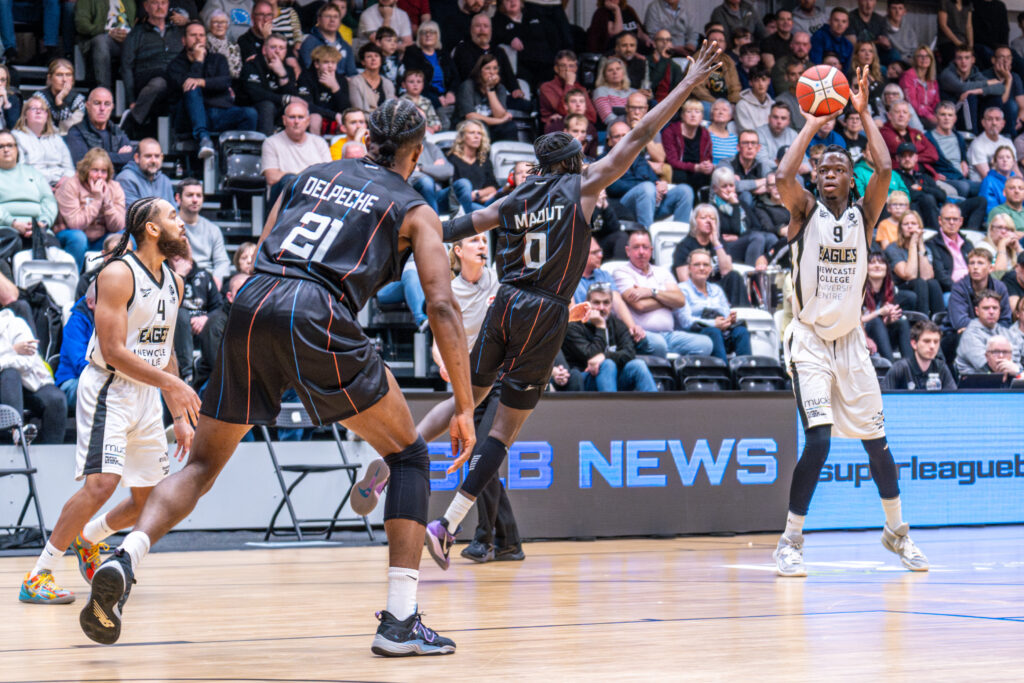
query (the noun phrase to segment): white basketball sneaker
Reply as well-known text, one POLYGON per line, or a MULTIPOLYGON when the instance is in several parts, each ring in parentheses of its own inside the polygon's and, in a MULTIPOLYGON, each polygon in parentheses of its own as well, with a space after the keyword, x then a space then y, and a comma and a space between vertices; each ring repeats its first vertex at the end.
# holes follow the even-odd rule
POLYGON ((909 537, 909 527, 908 523, 903 523, 894 530, 885 525, 881 539, 882 545, 888 550, 896 554, 905 568, 912 571, 924 572, 929 570, 929 564, 926 557, 909 537))
POLYGON ((777 575, 784 577, 803 577, 807 576, 802 554, 803 538, 802 534, 791 538, 784 535, 780 538, 776 550, 772 553, 777 565, 777 575))

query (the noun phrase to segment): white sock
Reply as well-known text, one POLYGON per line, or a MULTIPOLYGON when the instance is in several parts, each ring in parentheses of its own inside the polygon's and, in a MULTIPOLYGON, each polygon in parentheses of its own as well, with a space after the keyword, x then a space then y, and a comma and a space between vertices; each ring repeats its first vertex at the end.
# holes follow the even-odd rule
POLYGON ((40 555, 32 572, 32 577, 37 575, 42 571, 48 571, 52 573, 56 563, 64 554, 65 550, 59 550, 48 541, 40 555))
POLYGON ((144 532, 136 530, 129 533, 120 547, 130 556, 133 572, 137 570, 139 564, 149 551, 151 543, 148 535, 144 532))
POLYGON ((896 530, 903 522, 901 508, 901 501, 900 496, 892 499, 881 499, 886 518, 886 523, 890 530, 896 530))
POLYGON ((417 600, 417 591, 419 572, 414 569, 398 567, 388 567, 388 590, 386 610, 399 620, 405 620, 415 612, 417 600))
POLYGON ((107 513, 87 522, 81 534, 83 539, 91 544, 99 543, 116 532, 116 530, 111 528, 107 523, 107 513))
POLYGON ((447 520, 449 531, 454 534, 455 531, 472 508, 475 502, 459 491, 456 494, 444 515, 444 519, 447 520))
POLYGON ((805 516, 796 514, 792 512, 787 513, 786 527, 783 535, 788 538, 793 539, 801 535, 805 520, 805 516))

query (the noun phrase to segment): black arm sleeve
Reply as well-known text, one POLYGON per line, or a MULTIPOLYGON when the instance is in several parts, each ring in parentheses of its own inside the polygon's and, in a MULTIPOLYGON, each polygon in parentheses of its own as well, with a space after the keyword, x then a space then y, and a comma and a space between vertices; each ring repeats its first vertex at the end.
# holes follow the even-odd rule
POLYGON ((455 242, 476 235, 477 232, 474 226, 471 214, 465 214, 456 218, 444 222, 443 227, 443 240, 446 242, 455 242))

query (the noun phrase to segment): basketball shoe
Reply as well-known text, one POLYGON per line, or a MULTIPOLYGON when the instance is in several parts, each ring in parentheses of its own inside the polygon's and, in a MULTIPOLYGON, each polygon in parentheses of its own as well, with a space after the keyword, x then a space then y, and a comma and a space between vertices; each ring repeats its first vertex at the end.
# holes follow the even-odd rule
POLYGON ((23 602, 41 604, 71 604, 75 599, 74 593, 57 585, 51 571, 44 570, 33 576, 29 573, 25 578, 21 586, 19 600, 23 602))
POLYGON ((362 479, 356 482, 351 489, 349 500, 352 509, 358 516, 365 516, 372 512, 379 500, 380 494, 387 484, 390 472, 389 468, 383 459, 378 458, 365 467, 362 479))
POLYGON ((89 638, 102 644, 113 644, 119 639, 122 620, 122 609, 129 596, 134 580, 130 557, 119 547, 96 571, 93 577, 91 594, 87 603, 80 614, 80 624, 83 631, 89 638))
POLYGON ((495 561, 521 561, 525 559, 525 554, 520 543, 512 546, 508 546, 496 549, 494 557, 495 561))
POLYGON ((807 573, 804 565, 802 552, 803 538, 802 534, 792 538, 783 535, 780 539, 773 555, 777 565, 777 575, 785 577, 806 577, 807 573))
POLYGON ((495 559, 495 550, 494 546, 474 539, 471 543, 466 546, 461 552, 461 556, 472 561, 479 563, 485 563, 495 559))
POLYGON ((91 544, 79 535, 72 542, 71 548, 78 561, 80 572, 85 580, 91 584, 93 576, 100 565, 100 553, 109 550, 109 546, 104 543, 91 544))
POLYGON ((897 555, 904 567, 912 571, 919 571, 923 572, 929 570, 929 564, 926 557, 908 536, 909 528, 908 523, 903 523, 894 530, 889 528, 888 524, 885 525, 881 539, 882 545, 887 549, 897 555))
POLYGON ((376 616, 380 622, 371 647, 373 653, 382 656, 393 657, 423 655, 436 655, 451 654, 455 652, 456 646, 452 640, 439 635, 422 623, 422 614, 416 612, 401 622, 385 610, 376 612, 376 616))
POLYGON ((450 565, 449 552, 455 541, 455 536, 462 530, 460 525, 453 534, 448 531, 447 521, 443 518, 438 518, 427 525, 426 532, 426 545, 431 556, 442 570, 447 570, 450 565))

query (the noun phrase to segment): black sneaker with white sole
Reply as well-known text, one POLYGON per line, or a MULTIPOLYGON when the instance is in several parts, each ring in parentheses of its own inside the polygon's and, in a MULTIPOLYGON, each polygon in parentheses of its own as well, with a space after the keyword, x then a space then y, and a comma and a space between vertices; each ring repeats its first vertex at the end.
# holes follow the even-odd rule
POLYGON ((385 610, 375 613, 380 623, 371 647, 373 653, 381 656, 393 657, 454 654, 456 647, 452 640, 439 635, 422 623, 422 614, 418 612, 401 621, 385 610))
POLYGON ((80 614, 80 624, 83 631, 91 640, 103 644, 113 644, 119 639, 122 621, 121 616, 123 607, 129 596, 134 579, 130 557, 119 547, 95 572, 91 586, 91 593, 87 602, 80 614))

